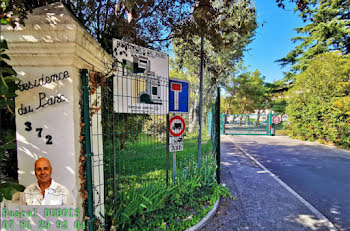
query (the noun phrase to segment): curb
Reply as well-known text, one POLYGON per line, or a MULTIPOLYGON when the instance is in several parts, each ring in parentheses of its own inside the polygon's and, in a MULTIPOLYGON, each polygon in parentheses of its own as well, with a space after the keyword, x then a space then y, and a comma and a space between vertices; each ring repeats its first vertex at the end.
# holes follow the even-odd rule
POLYGON ((185 230, 186 231, 197 231, 204 227, 207 223, 214 215, 218 208, 219 203, 220 199, 221 198, 219 198, 214 205, 212 209, 208 212, 206 216, 200 220, 197 224, 185 230))

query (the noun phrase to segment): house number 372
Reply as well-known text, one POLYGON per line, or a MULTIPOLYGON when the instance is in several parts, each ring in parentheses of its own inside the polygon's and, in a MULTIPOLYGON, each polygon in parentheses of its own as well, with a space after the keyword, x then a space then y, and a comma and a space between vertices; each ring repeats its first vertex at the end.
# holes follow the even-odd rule
MULTIPOLYGON (((25 127, 25 131, 29 132, 33 130, 32 123, 28 121, 23 124, 27 127, 25 127)), ((45 136, 46 140, 46 145, 51 145, 53 144, 52 140, 52 136, 51 135, 47 135, 45 136)), ((43 129, 44 128, 35 128, 35 132, 36 131, 39 138, 41 138, 43 134, 42 135, 43 129)))

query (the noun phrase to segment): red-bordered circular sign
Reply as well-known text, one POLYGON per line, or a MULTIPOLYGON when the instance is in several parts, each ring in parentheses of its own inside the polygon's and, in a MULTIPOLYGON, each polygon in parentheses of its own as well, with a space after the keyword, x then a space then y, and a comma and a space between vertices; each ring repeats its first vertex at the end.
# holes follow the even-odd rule
POLYGON ((169 121, 169 132, 172 136, 176 137, 182 135, 184 133, 186 126, 185 122, 183 118, 179 116, 173 116, 169 121), (178 121, 180 121, 180 123, 175 123, 178 121))
POLYGON ((279 116, 274 116, 272 120, 273 123, 275 124, 279 124, 281 121, 281 117, 279 116))

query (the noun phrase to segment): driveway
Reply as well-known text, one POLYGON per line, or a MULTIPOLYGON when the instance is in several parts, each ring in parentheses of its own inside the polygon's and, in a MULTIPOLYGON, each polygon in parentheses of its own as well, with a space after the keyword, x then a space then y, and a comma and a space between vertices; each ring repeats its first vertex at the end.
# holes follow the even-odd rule
POLYGON ((202 230, 288 230, 350 230, 350 152, 323 145, 291 139, 286 137, 250 136, 230 136, 222 135, 221 140, 221 153, 222 181, 238 199, 234 200, 223 199, 215 216, 202 230), (253 160, 257 160, 258 164, 253 160))

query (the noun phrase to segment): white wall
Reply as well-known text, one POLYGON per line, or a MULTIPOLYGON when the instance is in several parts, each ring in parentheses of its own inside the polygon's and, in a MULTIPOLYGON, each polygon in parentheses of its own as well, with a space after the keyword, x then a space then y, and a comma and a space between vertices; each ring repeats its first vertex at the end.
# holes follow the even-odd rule
POLYGON ((48 83, 44 80, 45 84, 41 84, 31 89, 16 92, 17 96, 16 101, 16 130, 18 161, 19 175, 19 183, 26 186, 37 181, 34 172, 34 161, 40 157, 44 157, 50 160, 53 170, 53 179, 69 188, 73 192, 77 192, 76 182, 75 149, 74 144, 75 140, 72 136, 74 132, 73 101, 73 86, 72 82, 79 77, 71 67, 24 67, 16 68, 17 72, 21 73, 22 87, 46 78, 56 78, 56 75, 60 75, 62 79, 54 82, 48 83))

